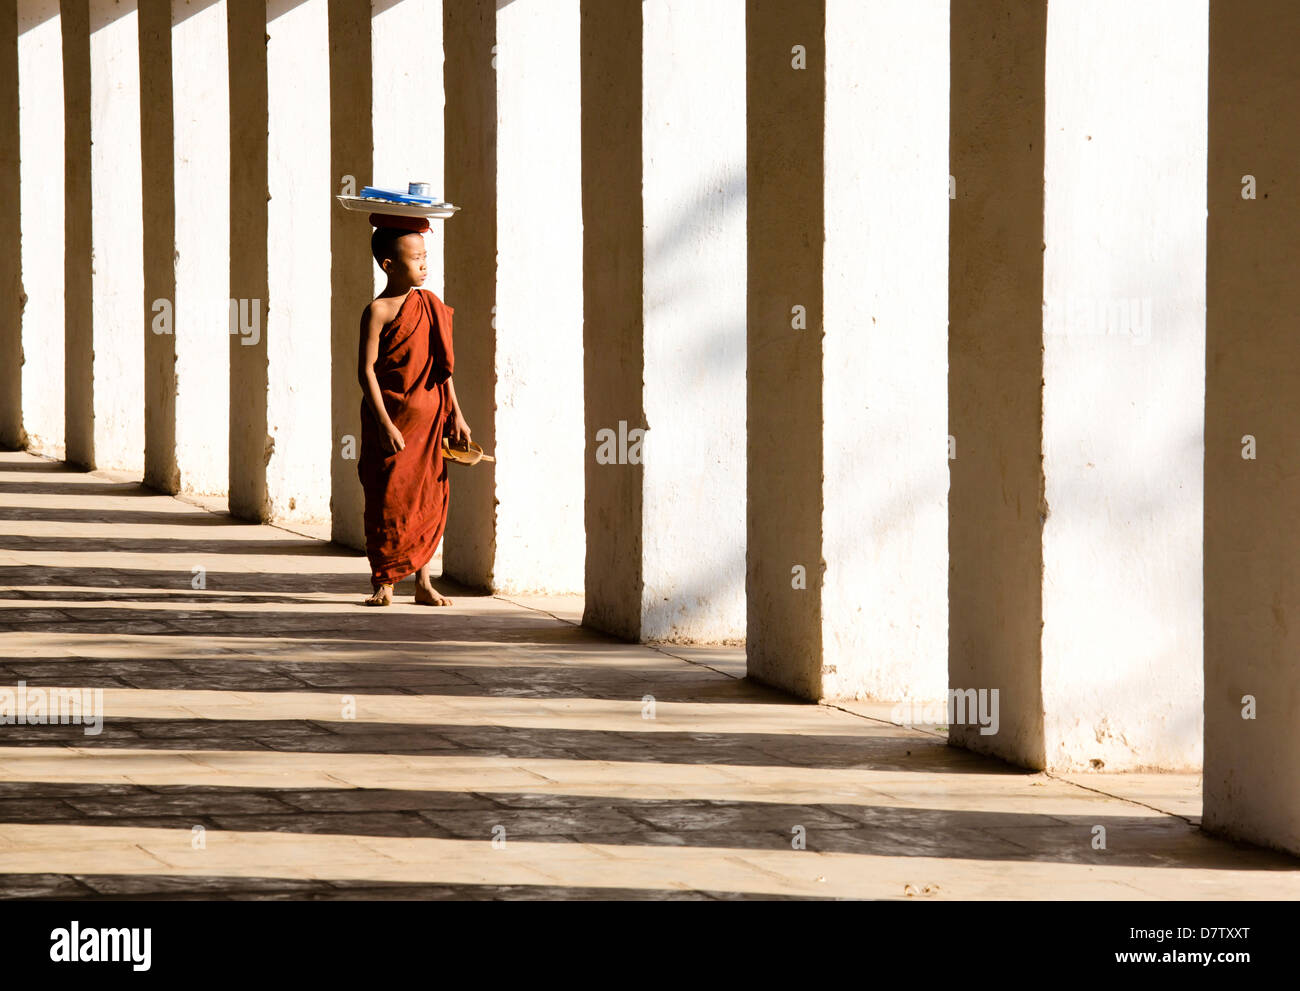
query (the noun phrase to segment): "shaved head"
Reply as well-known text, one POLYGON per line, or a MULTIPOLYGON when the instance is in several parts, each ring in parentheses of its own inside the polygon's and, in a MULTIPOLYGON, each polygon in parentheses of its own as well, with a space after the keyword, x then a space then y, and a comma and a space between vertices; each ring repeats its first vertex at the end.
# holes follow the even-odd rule
POLYGON ((384 261, 390 259, 396 260, 400 257, 399 242, 404 237, 413 236, 419 238, 422 245, 424 240, 421 234, 397 228, 377 228, 372 235, 372 254, 381 268, 384 261))

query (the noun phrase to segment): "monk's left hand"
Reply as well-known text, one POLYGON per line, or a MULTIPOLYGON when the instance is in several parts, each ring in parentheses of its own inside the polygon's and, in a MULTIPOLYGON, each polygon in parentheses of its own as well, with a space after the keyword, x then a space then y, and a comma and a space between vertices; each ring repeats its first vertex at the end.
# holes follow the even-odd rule
POLYGON ((459 411, 457 411, 453 420, 451 432, 451 438, 453 442, 462 447, 468 447, 471 439, 471 431, 469 425, 459 411))

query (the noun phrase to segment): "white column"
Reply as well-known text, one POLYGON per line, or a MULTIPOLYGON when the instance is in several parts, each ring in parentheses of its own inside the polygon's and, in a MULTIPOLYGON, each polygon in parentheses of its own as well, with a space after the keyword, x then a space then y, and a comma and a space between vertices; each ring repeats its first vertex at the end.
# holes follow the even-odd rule
POLYGON ((67 187, 78 212, 69 222, 67 252, 75 258, 67 273, 87 281, 89 300, 81 287, 78 307, 69 313, 66 395, 67 453, 70 460, 97 467, 139 471, 143 466, 143 336, 146 331, 144 303, 139 72, 136 4, 131 0, 89 0, 88 22, 72 16, 72 4, 63 6, 64 29, 73 28, 65 40, 65 75, 70 71, 80 92, 69 104, 79 128, 89 128, 79 136, 70 170, 85 170, 67 187), (69 45, 81 49, 70 66, 66 61, 69 45))
POLYGON ((833 0, 826 7, 825 217, 823 383, 823 488, 822 691, 823 696, 892 699, 941 697, 947 674, 947 281, 948 5, 940 0, 833 0))
POLYGON ((1045 189, 1043 467, 1047 511, 1043 531, 1043 695, 1047 758, 1054 768, 1077 768, 1200 767, 1202 754, 1202 483, 1205 345, 1205 230, 1207 7, 1205 0, 1159 0, 1137 5, 1118 0, 1069 0, 1048 5, 1045 189))
MULTIPOLYGON (((497 270, 495 327, 495 535, 492 585, 505 591, 581 592, 583 586, 582 207, 581 194, 579 0, 520 0, 497 10, 497 270)), ((474 223, 474 217, 457 217, 447 223, 474 223)), ((456 286, 447 287, 453 305, 456 286)))
POLYGON ((261 4, 236 3, 228 5, 229 78, 231 171, 229 227, 230 231, 229 293, 238 322, 230 327, 228 356, 229 384, 229 509, 238 517, 261 521, 268 518, 267 473, 271 441, 268 425, 268 346, 266 330, 268 219, 267 7, 261 4))
MULTIPOLYGON (((22 353, 21 210, 17 197, 11 194, 0 201, 0 448, 17 449, 25 446, 22 404, 22 353)), ((0 183, 14 191, 20 187, 19 134, 19 74, 18 15, 16 6, 11 4, 0 10, 0 131, 13 136, 0 147, 0 183)))
POLYGON ((583 40, 587 550, 585 623, 620 635, 640 639, 719 639, 739 637, 744 631, 745 211, 745 8, 741 1, 706 4, 654 0, 644 3, 583 4, 583 40))
POLYGON ((1206 5, 1165 0, 1145 5, 1069 0, 1049 4, 971 3, 953 7, 952 209, 951 368, 953 419, 951 688, 999 691, 999 732, 985 735, 973 722, 950 727, 951 740, 1033 767, 1072 769, 1197 768, 1201 759, 1201 478, 1204 365, 1206 5))
POLYGON ((471 585, 503 591, 579 592, 583 586, 583 319, 580 43, 579 0, 520 0, 505 6, 479 0, 445 7, 446 175, 444 195, 463 208, 453 219, 435 224, 446 245, 445 301, 455 309, 456 390, 477 442, 496 455, 496 463, 451 470, 451 497, 443 564, 446 575, 471 585))
POLYGON ((139 0, 143 180, 149 194, 144 203, 144 257, 148 331, 145 336, 145 482, 156 490, 221 495, 228 491, 230 215, 230 131, 226 3, 222 0, 199 6, 180 0, 139 0))
POLYGON ((746 639, 748 676, 813 700, 823 696, 822 566, 823 556, 823 323, 825 218, 826 16, 824 3, 773 3, 751 0, 746 4, 747 248, 747 344, 746 639))
MULTIPOLYGON (((429 181, 435 194, 451 199, 444 190, 443 61, 442 0, 371 0, 371 52, 373 143, 373 168, 370 176, 357 176, 358 184, 403 189, 412 181, 429 181)), ((443 230, 440 222, 433 222, 433 230, 426 235, 428 277, 424 287, 443 296, 443 230)), ((376 295, 386 282, 382 272, 375 266, 376 295)))
MULTIPOLYGON (((443 31, 446 146, 443 195, 463 209, 452 219, 442 222, 445 302, 454 309, 455 380, 458 398, 477 441, 488 451, 496 451, 496 318, 498 262, 497 209, 498 194, 496 33, 498 8, 495 0, 462 0, 444 5, 443 31)), ((452 468, 450 501, 442 554, 442 572, 464 584, 490 589, 495 581, 497 508, 494 465, 484 464, 465 471, 452 468)))
POLYGON ((1202 825, 1206 830, 1300 854, 1300 725, 1294 716, 1300 695, 1300 532, 1294 523, 1300 498, 1300 430, 1300 349, 1297 345, 1296 316, 1300 309, 1300 205, 1292 192, 1300 179, 1300 134, 1293 125, 1294 94, 1300 89, 1300 7, 1288 0, 1268 0, 1247 4, 1211 0, 1209 23, 1209 104, 1205 492, 1205 701, 1205 748, 1202 825))
POLYGON ((64 453, 64 207, 63 190, 64 146, 63 73, 61 18, 58 0, 24 0, 18 6, 20 200, 23 231, 21 258, 24 303, 22 311, 22 418, 28 446, 33 451, 60 459, 64 453))
POLYGON ((979 726, 949 725, 952 742, 1034 768, 1045 767, 1042 689, 1042 541, 1043 213, 1044 65, 1048 10, 1047 0, 961 0, 950 5, 950 96, 949 371, 949 429, 956 451, 950 463, 949 520, 949 686, 963 691, 984 689, 990 714, 993 689, 999 693, 999 732, 982 734, 979 726))
POLYGON ((743 636, 745 619, 744 586, 746 211, 744 0, 699 4, 670 0, 652 0, 643 5, 642 173, 644 196, 643 265, 644 402, 647 431, 644 454, 642 637, 714 640, 743 636))
POLYGON ((226 0, 217 0, 201 7, 182 0, 172 0, 172 76, 175 212, 176 459, 181 491, 214 494, 226 493, 228 476, 229 346, 229 226, 230 148, 226 0))
POLYGON ((330 170, 329 55, 328 0, 271 0, 267 5, 266 45, 268 134, 267 143, 267 298, 264 312, 268 370, 266 494, 269 517, 304 522, 325 522, 329 515, 329 464, 331 449, 331 290, 330 217, 337 189, 330 170))
MULTIPOLYGON (((356 374, 360 314, 374 293, 376 267, 370 253, 371 230, 364 215, 331 206, 332 371, 332 439, 330 491, 331 538, 335 543, 360 550, 364 548, 364 495, 357 472, 361 432, 361 396, 356 374)), ((400 65, 412 57, 428 62, 428 53, 419 46, 419 36, 413 33, 407 51, 382 53, 374 51, 372 18, 377 12, 396 11, 397 6, 370 0, 335 0, 330 5, 330 139, 331 173, 337 193, 354 193, 371 181, 375 142, 383 141, 386 147, 402 146, 403 140, 420 141, 416 133, 376 132, 375 116, 380 110, 373 96, 372 72, 381 71, 374 64, 379 57, 395 59, 400 65)), ((409 103, 398 100, 398 92, 391 89, 385 99, 407 108, 409 103)), ((396 15, 385 19, 393 25, 396 15)), ((414 7, 404 4, 400 12, 414 7)))
POLYGON ((827 3, 749 4, 748 40, 750 204, 748 658, 750 675, 809 698, 931 699, 942 695, 946 683, 947 557, 946 365, 948 4, 937 2, 827 3))

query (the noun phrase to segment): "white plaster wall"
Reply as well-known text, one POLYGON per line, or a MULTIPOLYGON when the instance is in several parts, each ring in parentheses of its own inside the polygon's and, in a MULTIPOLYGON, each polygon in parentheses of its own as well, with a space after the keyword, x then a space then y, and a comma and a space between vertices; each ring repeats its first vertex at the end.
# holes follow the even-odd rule
POLYGON ((1202 462, 1203 458, 1207 9, 1206 0, 1157 0, 1137 5, 1121 0, 1057 0, 1048 10, 1044 292, 1044 465, 1048 514, 1044 530, 1043 702, 1049 767, 1086 768, 1097 758, 1108 771, 1140 767, 1195 768, 1202 755, 1202 462), (1098 312, 1105 302, 1135 299, 1150 305, 1149 341, 1142 316, 1107 337, 1098 312))
POLYGON ((58 0, 22 0, 18 6, 18 38, 22 244, 21 251, 23 289, 27 297, 22 317, 23 368, 22 373, 23 421, 30 449, 50 457, 64 457, 64 130, 61 22, 58 0))
MULTIPOLYGON (((823 692, 828 696, 892 699, 943 697, 947 684, 947 466, 948 10, 947 0, 832 0, 827 4, 826 52, 824 335, 824 489, 823 534, 826 569, 822 594, 824 644, 823 692)), ((817 562, 808 562, 811 589, 817 562)), ((815 316, 805 333, 818 333, 815 316)))
MULTIPOLYGON (((456 202, 444 187, 444 117, 442 0, 372 0, 373 174, 356 176, 358 189, 365 184, 405 190, 412 181, 428 181, 437 196, 456 202)), ((433 230, 425 234, 428 274, 424 287, 444 298, 443 221, 432 221, 433 230)), ((380 268, 374 266, 376 296, 387 281, 380 268)), ((363 222, 359 229, 363 236, 368 229, 363 222)))
POLYGON ((176 399, 176 453, 182 492, 225 495, 228 478, 229 344, 229 188, 230 164, 226 2, 219 0, 191 15, 189 4, 174 0, 175 20, 172 35, 173 110, 176 262, 175 334, 177 390, 176 399))
MULTIPOLYGON (((497 162, 496 427, 496 587, 506 591, 583 592, 584 578, 583 239, 581 190, 579 0, 515 0, 497 12, 497 162)), ((473 223, 472 218, 455 218, 448 223, 473 223)))
POLYGON ((94 367, 95 467, 143 471, 143 335, 146 330, 143 277, 142 173, 137 13, 134 6, 109 0, 90 0, 92 253, 94 367))
POLYGON ((336 191, 330 168, 328 11, 326 0, 306 0, 295 5, 282 1, 268 5, 267 81, 268 89, 268 281, 270 298, 265 312, 269 370, 268 431, 275 444, 267 468, 268 501, 273 519, 323 522, 328 519, 330 490, 331 275, 330 212, 336 191))
POLYGON ((647 0, 643 5, 644 397, 648 433, 644 442, 643 537, 643 638, 712 640, 744 637, 745 630, 746 201, 745 61, 744 0, 718 0, 705 4, 683 0, 647 0))

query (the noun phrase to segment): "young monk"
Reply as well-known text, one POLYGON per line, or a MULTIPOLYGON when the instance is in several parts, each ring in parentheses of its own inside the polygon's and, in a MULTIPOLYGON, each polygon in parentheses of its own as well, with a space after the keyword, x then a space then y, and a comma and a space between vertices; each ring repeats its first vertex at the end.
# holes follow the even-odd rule
MULTIPOLYGON (((388 278, 383 292, 368 305, 361 316, 358 379, 363 391, 361 452, 358 469, 365 496, 364 525, 373 593, 364 603, 374 606, 390 606, 395 583, 413 572, 418 576, 414 599, 419 605, 446 606, 453 604, 432 586, 429 564, 444 534, 450 489, 440 443, 445 432, 459 445, 469 443, 471 431, 462 414, 453 385, 452 310, 432 292, 419 288, 427 277, 426 254, 422 231, 428 229, 428 220, 418 220, 408 230, 398 226, 378 226, 372 238, 372 254, 388 278)), ((372 217, 372 223, 392 225, 407 223, 407 218, 372 217)))

